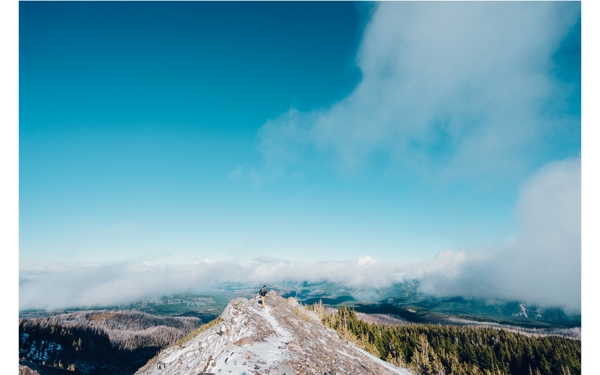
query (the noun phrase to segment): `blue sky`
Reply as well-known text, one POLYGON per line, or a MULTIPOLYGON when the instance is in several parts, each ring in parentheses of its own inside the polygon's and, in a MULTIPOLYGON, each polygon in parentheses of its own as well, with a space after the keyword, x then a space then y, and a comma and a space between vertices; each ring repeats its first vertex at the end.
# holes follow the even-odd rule
MULTIPOLYGON (((421 265, 414 277, 421 277, 438 294, 481 295, 465 286, 501 252, 518 253, 523 265, 548 254, 550 270, 560 264, 580 264, 580 222, 574 219, 580 210, 581 102, 581 40, 580 3, 286 3, 20 2, 19 7, 19 252, 23 281, 42 267, 57 263, 114 264, 205 264, 201 261, 303 264, 311 262, 352 262, 421 265), (553 251, 541 249, 543 231, 556 232, 562 245, 553 251), (438 288, 449 276, 456 284, 444 292, 438 288), (547 208, 564 206, 558 213, 547 208)), ((566 268, 559 279, 570 286, 563 295, 579 293, 580 266, 566 268)), ((497 298, 513 298, 514 286, 496 293, 497 298)), ((543 300, 549 303, 576 306, 579 301, 543 300)), ((513 273, 521 266, 505 265, 513 273)))
MULTIPOLYGON (((152 240, 172 252, 175 238, 183 239, 187 251, 201 250, 203 228, 215 220, 223 220, 211 237, 234 237, 251 215, 270 216, 286 209, 284 201, 295 200, 296 187, 276 184, 261 188, 232 182, 228 175, 241 164, 262 162, 256 150, 256 132, 265 121, 286 111, 291 106, 310 109, 340 98, 351 89, 360 75, 351 62, 359 40, 359 14, 354 4, 228 3, 77 3, 21 3, 20 147, 22 256, 55 258, 88 257, 111 250, 83 248, 73 242, 82 232, 107 229, 125 222, 156 234, 152 240), (56 246, 40 248, 50 239, 56 246)), ((146 252, 147 242, 132 247, 131 252, 146 252)), ((124 237, 142 239, 147 235, 139 232, 124 237)), ((233 249, 209 248, 210 252, 233 249)), ((240 247, 240 240, 227 246, 240 247)), ((119 239, 119 253, 125 246, 119 239)))

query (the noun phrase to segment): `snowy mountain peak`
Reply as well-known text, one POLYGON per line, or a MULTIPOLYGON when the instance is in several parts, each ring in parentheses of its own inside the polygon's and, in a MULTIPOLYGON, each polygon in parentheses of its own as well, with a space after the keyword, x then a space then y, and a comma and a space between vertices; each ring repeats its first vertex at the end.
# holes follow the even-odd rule
POLYGON ((239 374, 250 375, 359 374, 411 374, 407 369, 399 369, 371 355, 339 337, 336 332, 323 326, 315 313, 304 308, 292 298, 285 299, 270 291, 266 299, 266 306, 262 307, 257 297, 252 299, 238 298, 231 301, 221 315, 222 321, 199 334, 181 345, 176 345, 162 351, 159 355, 138 371, 135 375, 158 375, 239 374))

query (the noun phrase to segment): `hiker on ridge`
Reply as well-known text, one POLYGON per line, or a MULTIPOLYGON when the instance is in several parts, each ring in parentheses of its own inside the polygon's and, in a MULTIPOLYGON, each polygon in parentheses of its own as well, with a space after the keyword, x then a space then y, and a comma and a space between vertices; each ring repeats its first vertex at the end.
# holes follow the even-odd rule
POLYGON ((267 293, 267 290, 266 285, 262 285, 264 286, 260 289, 259 294, 261 296, 262 302, 262 307, 266 306, 265 305, 265 297, 267 293))

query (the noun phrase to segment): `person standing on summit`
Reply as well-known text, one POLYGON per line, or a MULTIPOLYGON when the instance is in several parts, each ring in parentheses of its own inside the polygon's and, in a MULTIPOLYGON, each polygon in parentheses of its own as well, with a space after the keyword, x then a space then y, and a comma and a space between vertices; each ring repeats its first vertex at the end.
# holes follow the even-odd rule
POLYGON ((262 302, 262 307, 266 306, 265 305, 265 299, 267 292, 267 290, 266 285, 262 285, 264 286, 260 289, 259 294, 261 296, 262 302))

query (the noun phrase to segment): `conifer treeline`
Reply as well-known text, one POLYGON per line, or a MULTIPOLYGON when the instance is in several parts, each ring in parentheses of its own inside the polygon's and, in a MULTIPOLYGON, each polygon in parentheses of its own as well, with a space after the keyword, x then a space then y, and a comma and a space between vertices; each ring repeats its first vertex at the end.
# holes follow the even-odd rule
POLYGON ((338 331, 343 338, 353 342, 376 356, 393 364, 411 369, 418 374, 461 375, 577 375, 581 374, 581 341, 558 336, 532 337, 500 329, 476 327, 454 326, 445 326, 428 324, 389 325, 368 323, 358 318, 354 310, 344 306, 340 308, 336 314, 328 314, 317 306, 312 309, 320 313, 324 324, 338 331))

